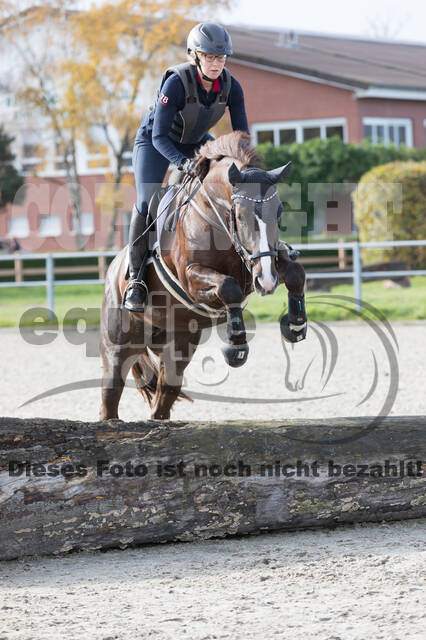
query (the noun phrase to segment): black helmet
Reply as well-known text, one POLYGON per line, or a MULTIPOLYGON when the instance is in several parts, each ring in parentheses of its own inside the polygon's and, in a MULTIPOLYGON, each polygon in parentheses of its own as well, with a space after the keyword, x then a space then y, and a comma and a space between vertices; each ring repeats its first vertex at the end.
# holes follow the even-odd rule
POLYGON ((200 23, 193 28, 188 35, 187 44, 187 50, 200 51, 207 54, 228 55, 232 55, 232 43, 229 35, 225 28, 218 24, 214 23, 200 23))

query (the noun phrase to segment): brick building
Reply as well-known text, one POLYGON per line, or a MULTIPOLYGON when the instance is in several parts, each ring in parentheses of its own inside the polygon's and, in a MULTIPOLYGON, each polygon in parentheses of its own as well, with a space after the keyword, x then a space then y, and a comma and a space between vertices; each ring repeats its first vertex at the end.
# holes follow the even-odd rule
MULTIPOLYGON (((247 112, 254 144, 270 141, 276 145, 338 135, 346 142, 359 142, 365 137, 379 143, 420 147, 425 145, 426 117, 426 45, 408 44, 299 33, 285 33, 272 30, 236 27, 229 27, 233 42, 234 54, 226 65, 244 87, 247 112)), ((52 141, 49 165, 34 178, 29 175, 38 164, 33 152, 39 145, 38 132, 26 123, 13 120, 11 130, 5 118, 5 129, 17 134, 15 145, 18 166, 29 173, 27 195, 22 205, 10 207, 0 217, 0 238, 17 237, 25 250, 54 251, 74 248, 73 233, 64 176, 59 163, 54 163, 54 146, 52 141)), ((81 145, 79 156, 81 182, 83 189, 83 231, 87 238, 87 249, 103 248, 109 231, 110 217, 100 209, 98 196, 105 181, 105 173, 113 171, 112 160, 100 142, 91 151, 81 145)), ((125 186, 124 199, 116 229, 115 246, 121 246, 126 242, 128 218, 134 199, 134 187, 130 184, 125 186)), ((4 95, 0 113, 6 113, 13 105, 13 96, 4 95)), ((227 126, 225 121, 218 126, 216 133, 224 132, 227 126)), ((129 150, 127 171, 131 171, 129 150)))
POLYGON ((308 34, 282 33, 266 30, 251 30, 230 28, 235 54, 229 61, 228 67, 244 86, 249 122, 255 143, 270 141, 277 144, 304 140, 319 136, 323 138, 338 134, 347 142, 358 142, 367 137, 378 143, 423 147, 426 141, 426 45, 407 44, 308 34))

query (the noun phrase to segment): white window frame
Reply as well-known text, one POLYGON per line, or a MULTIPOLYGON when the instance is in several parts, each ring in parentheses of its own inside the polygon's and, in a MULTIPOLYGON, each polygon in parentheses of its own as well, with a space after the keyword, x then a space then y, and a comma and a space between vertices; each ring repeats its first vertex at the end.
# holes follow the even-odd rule
POLYGON ((399 133, 397 129, 397 135, 395 140, 391 142, 389 135, 389 127, 392 126, 398 127, 402 126, 405 127, 405 135, 406 139, 404 143, 406 147, 411 148, 413 147, 413 124, 410 118, 377 117, 376 117, 363 117, 362 122, 363 128, 366 126, 373 126, 372 144, 378 144, 377 133, 377 126, 383 126, 384 130, 383 145, 388 146, 393 142, 397 148, 399 145, 399 138, 398 140, 399 133))
POLYGON ((27 238, 30 234, 30 229, 28 217, 24 215, 18 216, 10 216, 8 219, 8 231, 6 235, 7 238, 27 238), (12 228, 14 222, 16 224, 18 220, 25 220, 25 224, 22 226, 26 228, 20 232, 12 228))
POLYGON ((320 128, 320 139, 326 139, 326 128, 332 126, 341 126, 343 129, 343 141, 347 143, 347 121, 345 117, 337 117, 335 118, 310 119, 289 121, 269 122, 255 123, 251 125, 253 143, 255 146, 258 144, 257 139, 258 132, 272 130, 274 134, 274 146, 280 146, 279 134, 280 130, 287 129, 296 129, 296 143, 303 143, 303 129, 316 127, 320 128))
POLYGON ((62 222, 60 214, 40 214, 39 223, 39 237, 58 237, 62 235, 62 222), (42 215, 46 219, 50 218, 53 224, 53 226, 58 225, 58 228, 53 230, 47 229, 42 231, 41 225, 42 219, 42 215))
MULTIPOLYGON (((84 236, 92 236, 95 232, 95 220, 93 211, 86 211, 81 213, 81 234, 84 236), (87 216, 91 216, 90 221, 90 226, 87 222, 87 216), (86 223, 84 220, 84 216, 86 216, 86 223)), ((72 218, 72 226, 71 235, 75 235, 76 233, 74 218, 72 218)))

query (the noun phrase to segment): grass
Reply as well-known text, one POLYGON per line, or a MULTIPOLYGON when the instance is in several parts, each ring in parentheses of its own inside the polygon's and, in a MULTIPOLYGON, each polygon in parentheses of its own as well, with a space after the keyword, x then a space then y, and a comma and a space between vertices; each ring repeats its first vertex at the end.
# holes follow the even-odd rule
MULTIPOLYGON (((42 286, 0 289, 0 327, 23 326, 29 326, 35 321, 35 316, 46 319, 47 315, 46 288, 42 286), (40 308, 40 312, 36 314, 36 308, 40 308)), ((103 293, 103 285, 71 285, 69 286, 57 286, 54 291, 55 307, 55 313, 60 323, 73 324, 77 318, 85 317, 87 324, 99 324, 100 310, 103 293)))
MULTIPOLYGON (((410 278, 411 288, 384 289, 382 281, 370 282, 364 281, 362 285, 362 301, 372 305, 386 316, 391 321, 408 321, 426 319, 426 277, 418 277, 410 278)), ((354 291, 352 283, 333 286, 329 292, 311 292, 306 294, 306 306, 308 318, 316 321, 329 320, 353 320, 360 317, 352 312, 354 305, 349 301, 342 301, 330 296, 354 297, 354 291)), ((277 321, 287 305, 287 295, 282 286, 271 296, 265 297, 251 296, 248 308, 259 321, 277 321)))
MULTIPOLYGON (((409 321, 426 319, 426 277, 415 277, 410 279, 411 288, 385 289, 381 281, 373 282, 364 281, 362 288, 363 301, 371 304, 384 314, 390 321, 409 321)), ((55 291, 55 313, 60 324, 73 325, 79 318, 83 318, 88 325, 99 323, 103 289, 103 285, 81 285, 77 286, 56 286, 55 291)), ((0 327, 27 326, 32 325, 37 318, 47 319, 46 298, 46 289, 42 286, 37 287, 0 289, 0 327)), ((309 319, 318 321, 325 320, 353 320, 360 316, 352 313, 353 306, 351 302, 338 300, 329 296, 344 296, 353 297, 353 286, 349 284, 335 285, 329 293, 313 292, 307 294, 306 306, 309 319)), ((255 317, 258 322, 273 322, 278 320, 287 305, 287 295, 284 287, 280 287, 274 295, 263 297, 252 295, 247 308, 255 317)))

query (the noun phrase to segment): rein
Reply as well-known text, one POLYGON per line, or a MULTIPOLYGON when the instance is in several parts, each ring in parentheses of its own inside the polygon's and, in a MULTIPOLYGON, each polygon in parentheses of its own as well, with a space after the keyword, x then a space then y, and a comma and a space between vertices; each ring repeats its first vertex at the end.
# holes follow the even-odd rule
MULTIPOLYGON (((202 188, 205 195, 209 203, 220 223, 223 230, 224 230, 238 254, 250 273, 252 272, 254 260, 264 257, 269 256, 277 258, 278 254, 277 250, 266 251, 255 254, 250 254, 242 244, 239 236, 238 231, 234 204, 231 205, 231 233, 223 220, 216 207, 203 185, 202 188)), ((258 203, 263 203, 268 201, 279 194, 275 193, 271 196, 263 199, 257 199, 251 198, 242 194, 233 194, 231 197, 232 201, 238 198, 246 199, 258 203)), ((200 208, 191 202, 192 206, 200 213, 200 208)), ((198 187, 202 185, 200 178, 198 187)), ((206 220, 207 216, 201 216, 206 220)), ((214 223, 213 226, 218 227, 214 223)))
MULTIPOLYGON (((184 180, 182 184, 167 204, 156 216, 146 228, 143 233, 138 236, 133 242, 133 245, 149 231, 155 224, 158 219, 167 211, 170 204, 175 200, 178 195, 187 185, 191 180, 191 179, 187 180, 184 180)), ((175 229, 177 221, 177 215, 183 206, 189 204, 202 185, 202 183, 198 178, 199 183, 188 196, 186 200, 178 205, 173 211, 169 212, 171 214, 175 213, 175 219, 173 225, 175 229)))

